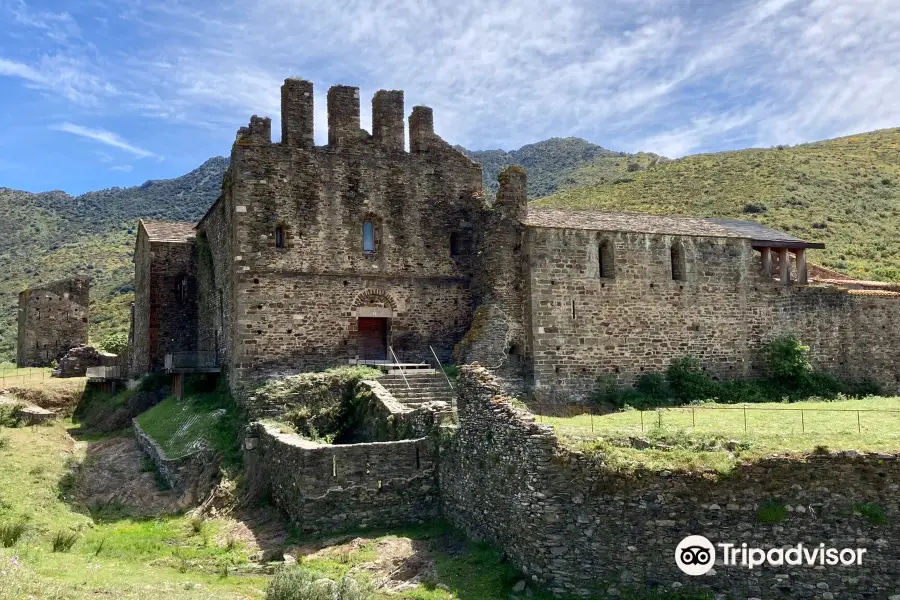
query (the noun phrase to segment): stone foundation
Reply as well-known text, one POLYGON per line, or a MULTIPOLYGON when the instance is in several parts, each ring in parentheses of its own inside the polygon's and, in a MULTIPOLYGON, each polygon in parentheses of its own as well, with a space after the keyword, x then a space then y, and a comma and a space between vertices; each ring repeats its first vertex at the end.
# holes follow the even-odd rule
POLYGON ((132 419, 132 423, 138 444, 154 463, 157 471, 166 484, 178 494, 190 496, 189 504, 198 502, 206 497, 214 487, 217 482, 219 472, 218 463, 215 453, 209 450, 199 450, 178 458, 169 458, 154 440, 142 430, 136 419, 132 419))

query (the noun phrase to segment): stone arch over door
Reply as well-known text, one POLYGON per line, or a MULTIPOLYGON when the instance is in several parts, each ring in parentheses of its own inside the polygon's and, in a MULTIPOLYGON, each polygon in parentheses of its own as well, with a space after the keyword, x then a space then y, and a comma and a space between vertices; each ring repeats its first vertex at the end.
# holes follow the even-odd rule
POLYGON ((375 288, 364 290, 356 295, 351 304, 350 315, 349 338, 351 342, 351 355, 355 356, 357 360, 390 360, 387 349, 392 342, 393 326, 394 320, 405 311, 405 304, 394 295, 386 290, 375 288), (384 339, 385 348, 382 355, 379 349, 377 340, 384 339))

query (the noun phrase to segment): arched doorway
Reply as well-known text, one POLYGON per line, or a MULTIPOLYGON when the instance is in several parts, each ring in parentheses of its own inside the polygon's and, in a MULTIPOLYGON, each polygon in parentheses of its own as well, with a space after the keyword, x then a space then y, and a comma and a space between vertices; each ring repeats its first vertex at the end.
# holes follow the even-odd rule
POLYGON ((382 290, 367 290, 357 295, 353 302, 351 315, 354 319, 351 329, 355 330, 354 338, 356 350, 356 362, 364 364, 392 362, 390 354, 391 321, 397 314, 397 303, 391 294, 382 290))

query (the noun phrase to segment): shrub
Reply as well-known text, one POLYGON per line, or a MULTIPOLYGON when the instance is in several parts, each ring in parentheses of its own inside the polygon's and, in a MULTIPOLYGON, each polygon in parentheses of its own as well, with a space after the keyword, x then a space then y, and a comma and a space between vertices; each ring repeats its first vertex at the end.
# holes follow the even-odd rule
POLYGON ((669 388, 665 376, 661 373, 644 373, 638 379, 635 385, 635 389, 639 392, 657 400, 664 401, 668 399, 669 395, 669 388))
POLYGON ((682 402, 706 399, 717 396, 717 386, 702 370, 701 364, 698 358, 690 356, 672 359, 666 374, 668 385, 673 395, 682 402))
POLYGON ((854 505, 854 512, 866 519, 873 525, 883 525, 887 524, 888 520, 884 509, 881 505, 873 503, 858 503, 854 505))
POLYGON ((785 520, 788 516, 788 512, 784 504, 775 500, 770 500, 760 507, 757 513, 757 519, 760 523, 769 524, 776 524, 785 520))
POLYGON ((309 570, 301 567, 285 567, 278 571, 270 583, 266 593, 266 600, 369 600, 374 598, 374 593, 368 582, 348 575, 337 582, 324 578, 309 570))
POLYGON ((78 533, 65 530, 58 530, 52 541, 52 552, 68 552, 74 545, 77 541, 78 537, 78 533))
POLYGON ((0 524, 0 546, 7 548, 14 546, 24 534, 26 529, 26 526, 24 522, 19 521, 14 523, 6 523, 0 524))
POLYGON ((763 213, 767 211, 767 205, 760 203, 746 203, 743 208, 743 213, 748 214, 756 214, 763 213))
POLYGON ((98 344, 100 349, 108 353, 115 354, 120 354, 127 348, 128 340, 127 334, 123 333, 114 333, 106 336, 98 344))
POLYGON ((802 345, 796 336, 792 334, 787 334, 773 340, 763 346, 763 355, 773 380, 784 385, 795 388, 799 387, 804 380, 813 369, 808 359, 809 346, 802 345))

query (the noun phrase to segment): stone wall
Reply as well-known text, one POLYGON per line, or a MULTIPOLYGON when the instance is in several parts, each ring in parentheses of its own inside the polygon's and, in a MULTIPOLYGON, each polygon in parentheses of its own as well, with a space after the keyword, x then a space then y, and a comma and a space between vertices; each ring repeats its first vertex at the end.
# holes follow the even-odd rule
POLYGON ((440 480, 444 515, 470 536, 497 544, 531 579, 558 594, 584 595, 599 592, 616 598, 629 588, 705 589, 734 598, 885 598, 900 593, 896 575, 900 558, 900 500, 900 464, 895 455, 863 455, 856 453, 769 459, 737 467, 727 478, 704 472, 622 474, 605 466, 602 458, 563 448, 549 427, 535 423, 532 415, 509 404, 497 382, 484 368, 464 367, 459 382, 460 428, 442 442, 440 480), (679 571, 673 559, 678 541, 691 534, 704 535, 713 542, 768 548, 803 544, 867 549, 862 566, 746 568, 718 565, 707 575, 692 578, 679 571), (786 504, 788 518, 776 525, 761 524, 756 517, 759 507, 774 499, 786 504), (877 503, 885 509, 889 524, 877 526, 853 512, 856 503, 877 503))
POLYGON ((198 300, 195 246, 193 241, 155 240, 149 238, 143 227, 139 227, 135 253, 135 311, 133 332, 132 375, 138 375, 163 369, 166 354, 197 350, 197 336, 198 300))
POLYGON ((394 526, 415 523, 434 518, 439 514, 436 449, 433 440, 425 439, 346 445, 326 445, 313 443, 293 434, 282 434, 277 428, 259 423, 252 424, 244 444, 244 464, 254 481, 258 493, 269 492, 274 503, 304 532, 331 532, 360 527, 394 526))
POLYGON ((136 419, 132 419, 132 423, 138 444, 144 452, 152 461, 159 475, 172 490, 186 498, 186 505, 190 506, 206 498, 216 484, 219 476, 219 470, 217 457, 213 451, 203 449, 194 451, 182 457, 169 458, 158 444, 142 430, 136 419))
POLYGON ((19 294, 17 363, 18 367, 30 367, 49 366, 51 362, 60 358, 71 348, 88 342, 89 316, 89 279, 77 277, 27 289, 19 294))
POLYGON ((615 377, 621 385, 631 385, 642 372, 665 370, 672 358, 690 355, 700 358, 706 370, 715 378, 746 378, 762 374, 758 349, 768 340, 791 331, 811 347, 811 359, 816 367, 850 379, 876 378, 891 391, 900 390, 900 370, 892 349, 900 331, 900 297, 820 286, 786 288, 762 273, 759 253, 745 239, 683 236, 529 227, 525 236, 529 259, 530 317, 529 332, 532 340, 535 390, 541 400, 566 400, 589 395, 597 386, 597 378, 615 377), (613 248, 614 273, 601 278, 598 255, 600 244, 606 242, 613 248), (672 279, 670 249, 674 243, 684 249, 684 280, 672 279))
POLYGON ((198 224, 197 249, 197 286, 198 290, 197 345, 198 350, 216 352, 221 364, 228 370, 232 358, 229 352, 235 323, 234 315, 233 254, 231 220, 231 191, 230 170, 226 173, 222 195, 198 224))
MULTIPOLYGON (((288 79, 282 91, 283 142, 272 144, 270 122, 255 116, 239 133, 232 152, 230 172, 218 207, 199 225, 209 238, 214 264, 228 264, 232 282, 232 333, 226 334, 232 387, 290 367, 298 371, 333 366, 357 356, 357 318, 389 318, 389 341, 404 360, 427 360, 432 345, 445 360, 468 327, 473 301, 468 290, 475 258, 473 228, 482 200, 481 168, 434 133, 430 109, 416 106, 410 119, 410 153, 402 148, 403 94, 380 91, 373 102, 375 135, 359 130, 359 89, 339 85, 329 93, 329 146, 316 147, 311 144, 312 84, 288 79), (363 223, 374 225, 374 251, 363 250, 363 223)), ((208 345, 210 319, 201 317, 201 339, 208 345)), ((210 312, 210 302, 200 301, 204 313, 210 312)))

